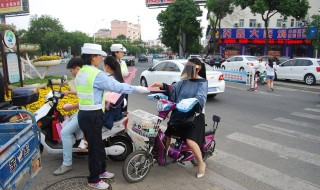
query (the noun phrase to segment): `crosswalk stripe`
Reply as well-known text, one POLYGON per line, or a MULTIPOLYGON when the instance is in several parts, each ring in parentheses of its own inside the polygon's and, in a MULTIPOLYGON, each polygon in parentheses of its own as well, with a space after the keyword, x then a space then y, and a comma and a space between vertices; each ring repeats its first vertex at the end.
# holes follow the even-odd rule
POLYGON ((294 120, 292 119, 288 119, 280 117, 273 120, 278 121, 283 123, 287 123, 293 125, 304 127, 316 129, 318 129, 319 131, 320 127, 320 126, 311 125, 313 124, 307 122, 294 120))
POLYGON ((301 139, 311 141, 316 143, 320 143, 320 137, 313 135, 307 134, 292 130, 287 129, 274 126, 265 124, 259 124, 252 127, 260 129, 275 133, 287 136, 301 139))
POLYGON ((227 136, 227 137, 233 140, 235 140, 252 146, 267 150, 272 152, 277 153, 282 156, 294 158, 298 159, 302 161, 314 164, 318 166, 320 166, 320 156, 316 154, 311 153, 301 150, 292 148, 269 141, 257 138, 247 135, 239 133, 233 133, 227 136))
MULTIPOLYGON (((210 169, 209 171, 207 168, 206 172, 206 176, 211 176, 207 179, 214 184, 220 187, 223 187, 220 189, 229 190, 235 190, 233 189, 240 190, 248 190, 248 189, 235 182, 231 180, 226 177, 222 176, 217 173, 213 172, 214 171, 210 169)), ((212 161, 213 164, 211 165, 214 165, 214 161, 212 161)), ((221 188, 217 188, 217 190, 219 189, 221 188)), ((210 161, 213 160, 212 158, 210 161)), ((208 161, 207 162, 208 164, 208 161)))
POLYGON ((222 165, 237 171, 255 179, 278 189, 302 190, 319 190, 320 187, 316 185, 296 177, 291 177, 278 171, 279 170, 272 169, 256 163, 236 156, 225 152, 218 149, 214 157, 214 162, 222 165))
POLYGON ((313 119, 320 120, 320 116, 316 115, 309 114, 300 112, 295 112, 291 113, 291 115, 295 115, 296 116, 308 118, 313 119))
POLYGON ((303 110, 309 111, 318 112, 320 113, 320 109, 307 108, 303 110))

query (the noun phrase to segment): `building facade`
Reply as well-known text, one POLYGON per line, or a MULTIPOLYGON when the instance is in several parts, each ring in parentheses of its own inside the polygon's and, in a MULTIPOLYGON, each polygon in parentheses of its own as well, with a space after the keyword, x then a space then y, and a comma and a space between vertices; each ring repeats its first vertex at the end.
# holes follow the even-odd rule
POLYGON ((257 56, 266 55, 295 57, 298 56, 305 56, 309 57, 313 56, 314 52, 312 45, 312 39, 316 38, 317 28, 307 28, 307 22, 310 21, 311 16, 319 13, 318 11, 320 7, 319 0, 309 0, 310 7, 308 14, 304 20, 298 20, 292 17, 288 17, 286 20, 279 14, 275 14, 270 20, 268 24, 269 49, 267 53, 265 48, 266 38, 265 24, 260 14, 253 15, 248 7, 242 11, 240 7, 236 7, 233 13, 225 17, 221 22, 221 30, 214 35, 210 35, 207 37, 207 41, 213 41, 214 38, 219 38, 217 52, 224 54, 228 57, 235 55, 253 55, 257 56))
POLYGON ((115 38, 120 35, 124 35, 129 39, 132 41, 139 40, 141 40, 141 26, 140 24, 136 24, 130 23, 126 21, 113 20, 111 23, 111 37, 114 38, 115 38))
POLYGON ((111 38, 111 30, 109 29, 99 29, 94 35, 95 37, 104 38, 111 38))

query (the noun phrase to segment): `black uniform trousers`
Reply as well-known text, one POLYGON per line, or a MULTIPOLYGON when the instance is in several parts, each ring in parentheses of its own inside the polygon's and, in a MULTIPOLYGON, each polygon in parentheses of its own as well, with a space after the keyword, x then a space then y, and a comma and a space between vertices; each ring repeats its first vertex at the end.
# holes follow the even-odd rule
POLYGON ((89 111, 79 110, 78 115, 78 121, 80 128, 83 132, 86 139, 88 143, 89 157, 88 163, 90 175, 89 174, 88 181, 90 183, 96 183, 100 181, 100 175, 105 171, 106 165, 106 156, 104 143, 102 140, 102 129, 103 125, 102 121, 103 113, 101 109, 99 110, 91 110, 89 111))

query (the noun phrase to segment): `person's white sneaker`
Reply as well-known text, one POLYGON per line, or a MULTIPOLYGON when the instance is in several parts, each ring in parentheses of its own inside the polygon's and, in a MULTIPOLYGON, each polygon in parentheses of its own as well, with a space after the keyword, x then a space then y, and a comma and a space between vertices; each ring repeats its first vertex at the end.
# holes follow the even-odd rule
POLYGON ((109 188, 109 184, 105 182, 102 180, 98 181, 100 182, 94 183, 88 183, 88 186, 98 189, 103 189, 101 190, 105 189, 108 189, 109 188))
POLYGON ((70 166, 61 165, 58 169, 53 172, 54 175, 60 175, 65 173, 71 170, 72 169, 72 165, 70 166))
POLYGON ((104 173, 100 174, 100 178, 103 179, 109 179, 114 177, 114 173, 112 173, 106 170, 104 173))
POLYGON ((83 149, 83 150, 88 148, 88 142, 86 140, 82 139, 79 144, 78 148, 83 149))

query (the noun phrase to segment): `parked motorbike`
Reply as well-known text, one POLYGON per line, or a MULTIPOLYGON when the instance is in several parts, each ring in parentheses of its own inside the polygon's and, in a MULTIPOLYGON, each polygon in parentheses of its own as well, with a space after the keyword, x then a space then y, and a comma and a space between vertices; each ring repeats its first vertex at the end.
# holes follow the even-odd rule
MULTIPOLYGON (((67 122, 64 116, 57 110, 57 106, 60 99, 64 98, 64 95, 61 88, 65 80, 62 76, 59 91, 53 89, 53 85, 51 79, 48 80, 48 84, 51 90, 45 97, 46 103, 42 106, 36 111, 36 120, 38 124, 41 128, 41 144, 40 148, 41 152, 45 149, 49 154, 62 154, 62 144, 59 138, 57 129, 56 124, 65 126, 67 122)), ((125 129, 127 128, 128 118, 124 117, 121 121, 116 122, 111 130, 110 130, 103 126, 102 133, 102 138, 105 143, 105 147, 106 155, 111 159, 115 161, 123 161, 133 150, 133 146, 130 138, 127 134, 125 129)), ((74 141, 73 152, 84 152, 84 150, 77 147, 79 146, 80 140, 76 140, 76 136, 74 136, 75 140, 74 141)))
MULTIPOLYGON (((141 110, 136 110, 131 113, 138 117, 133 122, 132 129, 128 129, 128 132, 134 143, 141 147, 136 151, 132 152, 125 160, 122 170, 124 178, 129 182, 133 183, 141 181, 145 178, 154 164, 154 159, 161 167, 172 163, 178 162, 182 164, 187 161, 191 161, 194 166, 198 165, 198 162, 184 139, 177 137, 173 137, 176 141, 169 146, 168 155, 173 161, 166 161, 166 153, 164 141, 165 141, 165 134, 160 128, 160 123, 168 116, 169 112, 176 108, 176 104, 168 100, 166 96, 160 93, 149 95, 149 98, 157 100, 158 117, 141 110)), ((212 156, 215 149, 216 142, 215 141, 215 134, 220 120, 220 116, 213 115, 213 128, 206 127, 205 138, 205 143, 201 148, 203 159, 204 161, 211 156, 212 156)))
POLYGON ((267 84, 267 82, 266 78, 267 74, 265 70, 264 72, 259 73, 258 75, 258 79, 257 80, 258 84, 263 85, 267 84))

